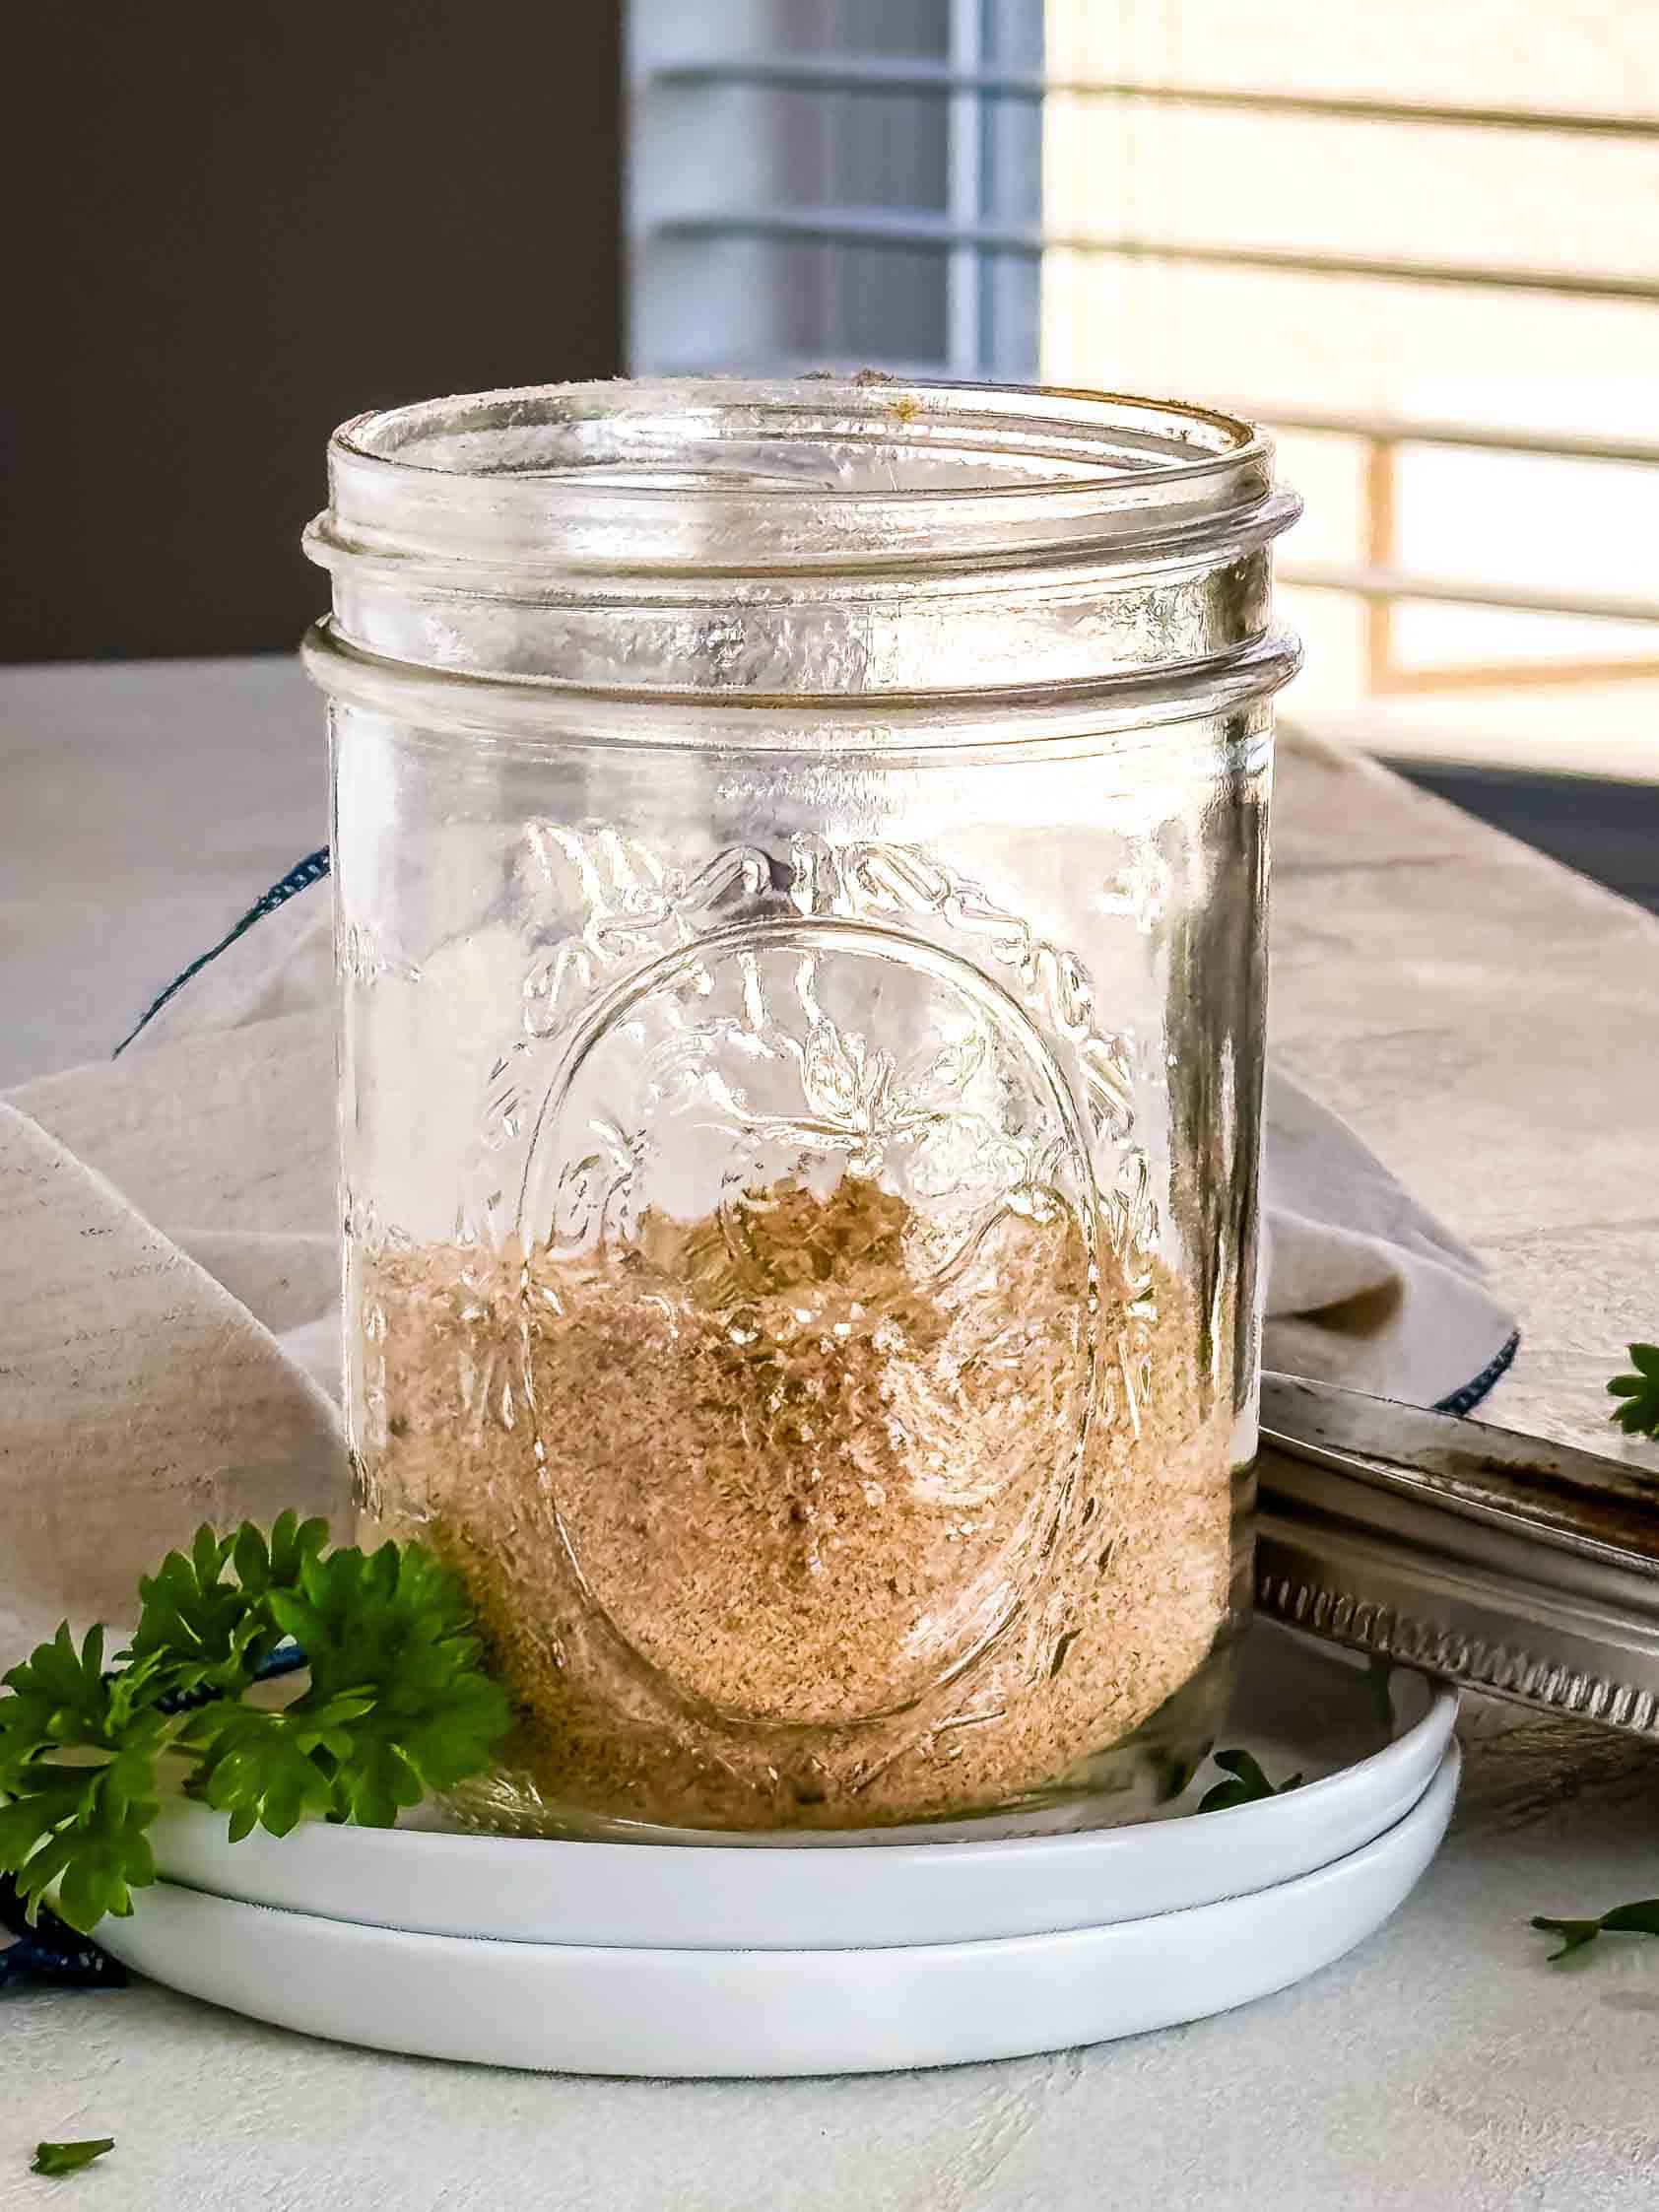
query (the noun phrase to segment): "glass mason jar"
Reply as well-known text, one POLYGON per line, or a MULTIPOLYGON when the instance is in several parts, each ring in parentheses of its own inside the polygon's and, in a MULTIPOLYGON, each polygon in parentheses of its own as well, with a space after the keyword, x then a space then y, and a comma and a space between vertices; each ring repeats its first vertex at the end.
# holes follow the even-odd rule
POLYGON ((900 384, 863 379, 608 383, 456 397, 355 420, 331 441, 331 503, 307 537, 335 603, 308 647, 333 722, 351 1445, 366 1523, 423 1538, 464 1575, 520 1717, 503 1769, 471 1795, 475 1816, 569 1833, 861 1831, 997 1815, 1018 1829, 1117 1819, 1182 1787, 1219 1727, 1246 1593, 1258 1342, 1256 1256, 1271 701, 1297 655, 1271 624, 1271 540, 1295 517, 1262 436, 1213 412, 1086 393, 900 384))

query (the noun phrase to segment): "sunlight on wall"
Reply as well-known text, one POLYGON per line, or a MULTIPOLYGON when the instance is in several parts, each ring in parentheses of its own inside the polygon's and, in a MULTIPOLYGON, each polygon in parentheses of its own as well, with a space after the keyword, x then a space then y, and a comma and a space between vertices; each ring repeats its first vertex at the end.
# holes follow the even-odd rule
MULTIPOLYGON (((1602 298, 1048 250, 1041 285, 1044 377, 1229 401, 1264 419, 1306 412, 1382 416, 1536 434, 1659 440, 1659 139, 1241 111, 1061 91, 1044 102, 1043 225, 1054 237, 1574 273, 1653 296, 1602 298)), ((1462 0, 1406 11, 1365 11, 1295 0, 1046 0, 1048 77, 1659 117, 1659 0, 1588 0, 1576 8, 1462 0)), ((1309 647, 1296 702, 1396 749, 1535 760, 1659 777, 1659 674, 1622 673, 1619 663, 1659 661, 1659 627, 1580 617, 1400 601, 1389 619, 1380 692, 1377 643, 1357 601, 1326 589, 1285 594, 1309 647), (1593 680, 1527 682, 1528 670, 1613 663, 1593 680)), ((1391 570, 1507 591, 1659 605, 1659 467, 1408 444, 1395 462, 1391 570)), ((1363 446, 1347 436, 1283 434, 1284 472, 1307 497, 1307 518, 1284 553, 1284 567, 1372 567, 1363 446)))

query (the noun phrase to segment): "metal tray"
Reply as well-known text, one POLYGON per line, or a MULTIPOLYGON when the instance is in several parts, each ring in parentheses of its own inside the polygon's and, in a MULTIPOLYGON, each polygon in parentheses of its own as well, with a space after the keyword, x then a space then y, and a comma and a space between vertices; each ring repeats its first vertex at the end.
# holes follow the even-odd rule
POLYGON ((1349 1646, 1399 1659, 1468 1687, 1659 1739, 1659 1480, 1622 1460, 1320 1384, 1271 1374, 1263 1378, 1256 1594, 1263 1613, 1349 1646))

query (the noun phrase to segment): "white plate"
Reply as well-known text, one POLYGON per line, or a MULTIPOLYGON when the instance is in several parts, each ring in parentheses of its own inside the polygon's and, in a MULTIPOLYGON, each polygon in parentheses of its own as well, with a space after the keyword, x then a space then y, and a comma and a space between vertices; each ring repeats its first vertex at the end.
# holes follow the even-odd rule
POLYGON ((979 2061, 1080 2045, 1195 2019, 1291 1985, 1347 1952, 1397 1910, 1430 1861, 1450 1816, 1460 1765, 1454 1744, 1421 1802, 1382 1838, 1316 1872, 1246 1897, 1115 1925, 977 1943, 850 1950, 722 1951, 522 1944, 405 1933, 241 1904, 163 1883, 141 1894, 132 1919, 101 1923, 99 1938, 130 1967, 188 1993, 279 2025, 338 2041, 428 2056, 575 2073, 703 2078, 833 2074, 979 2061))
POLYGON ((1428 1786, 1453 1732, 1457 1697, 1405 1670, 1388 1671, 1281 1630, 1259 1629, 1251 1639, 1229 1740, 1252 1746, 1276 1781, 1298 1770, 1318 1777, 1289 1795, 1223 1812, 1059 1836, 879 1844, 841 1841, 801 1848, 546 1841, 310 1825, 280 1841, 260 1833, 231 1846, 224 1816, 186 1803, 167 1808, 156 1831, 157 1863, 167 1880, 220 1896, 376 1926, 439 1935, 606 1946, 803 1949, 967 1942, 1111 1924, 1212 1903, 1295 1878, 1356 1850, 1399 1822, 1428 1786))

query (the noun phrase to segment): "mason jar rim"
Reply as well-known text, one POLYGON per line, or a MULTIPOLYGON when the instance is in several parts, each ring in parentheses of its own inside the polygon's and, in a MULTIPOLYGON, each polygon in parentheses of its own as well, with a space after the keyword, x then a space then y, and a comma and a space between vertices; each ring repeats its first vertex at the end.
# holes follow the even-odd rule
POLYGON ((357 416, 336 431, 329 444, 330 504, 306 532, 306 551, 325 569, 385 574, 420 590, 479 591, 509 600, 603 576, 763 576, 1090 563, 1130 569, 1225 559, 1264 543, 1294 521, 1299 503, 1274 485, 1272 440, 1248 422, 1197 405, 1068 388, 899 381, 867 373, 854 377, 667 378, 529 386, 441 398, 357 416))

